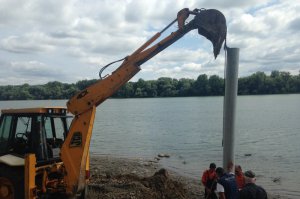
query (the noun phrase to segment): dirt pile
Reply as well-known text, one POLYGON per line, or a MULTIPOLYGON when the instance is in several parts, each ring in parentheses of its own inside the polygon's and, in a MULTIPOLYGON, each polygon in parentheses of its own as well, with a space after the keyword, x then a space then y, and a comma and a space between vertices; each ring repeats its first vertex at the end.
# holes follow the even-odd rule
POLYGON ((202 187, 199 180, 194 180, 178 175, 171 171, 162 168, 158 161, 141 159, 115 158, 106 156, 98 157, 93 156, 91 159, 90 172, 91 170, 91 179, 88 194, 88 198, 103 199, 197 199, 203 196, 202 187))
POLYGON ((168 172, 164 169, 161 169, 152 176, 148 177, 140 177, 135 174, 131 174, 111 176, 110 175, 104 176, 92 176, 92 180, 89 188, 89 192, 90 196, 94 198, 109 199, 187 199, 187 191, 182 183, 172 180, 169 176, 168 172))

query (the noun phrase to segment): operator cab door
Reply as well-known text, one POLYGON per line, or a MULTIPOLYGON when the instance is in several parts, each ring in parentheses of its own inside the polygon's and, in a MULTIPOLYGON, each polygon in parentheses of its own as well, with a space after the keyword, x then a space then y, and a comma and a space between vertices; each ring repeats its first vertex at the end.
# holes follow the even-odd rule
POLYGON ((29 136, 31 133, 32 125, 31 127, 32 122, 32 118, 27 116, 21 116, 17 117, 14 115, 1 115, 0 136, 0 155, 10 154, 14 154, 21 157, 26 153, 30 152, 29 136))
POLYGON ((23 158, 25 154, 30 153, 35 153, 37 160, 42 160, 47 159, 45 137, 42 130, 43 129, 41 120, 41 116, 24 114, 5 114, 1 116, 0 136, 1 144, 0 151, 1 155, 8 154, 12 154, 23 158))
POLYGON ((44 127, 47 145, 48 151, 48 158, 59 158, 60 156, 60 150, 65 139, 66 135, 68 131, 68 126, 66 122, 66 117, 62 117, 46 116, 43 119, 44 123, 44 127))

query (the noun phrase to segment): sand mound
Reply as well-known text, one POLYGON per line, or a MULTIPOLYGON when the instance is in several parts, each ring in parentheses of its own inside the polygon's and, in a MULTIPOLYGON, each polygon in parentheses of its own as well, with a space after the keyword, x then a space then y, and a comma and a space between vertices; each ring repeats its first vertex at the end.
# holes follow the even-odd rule
POLYGON ((136 199, 134 198, 143 199, 183 199, 187 198, 187 192, 182 183, 172 180, 169 175, 166 169, 161 169, 153 175, 149 177, 140 177, 135 174, 131 174, 111 176, 112 175, 104 176, 92 176, 93 180, 91 182, 89 189, 89 194, 91 198, 112 199, 136 199))

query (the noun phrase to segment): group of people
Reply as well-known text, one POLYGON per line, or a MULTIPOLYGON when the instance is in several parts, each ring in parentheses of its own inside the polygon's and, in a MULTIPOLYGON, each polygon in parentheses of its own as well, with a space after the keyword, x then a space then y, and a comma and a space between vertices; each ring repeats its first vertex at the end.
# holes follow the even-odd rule
POLYGON ((203 172, 202 179, 201 181, 205 188, 205 199, 219 199, 217 198, 224 199, 267 199, 267 194, 265 190, 260 186, 256 185, 256 177, 254 172, 250 170, 243 173, 241 166, 237 165, 233 169, 233 163, 228 164, 228 173, 221 167, 216 168, 216 163, 211 163, 208 169, 203 172))

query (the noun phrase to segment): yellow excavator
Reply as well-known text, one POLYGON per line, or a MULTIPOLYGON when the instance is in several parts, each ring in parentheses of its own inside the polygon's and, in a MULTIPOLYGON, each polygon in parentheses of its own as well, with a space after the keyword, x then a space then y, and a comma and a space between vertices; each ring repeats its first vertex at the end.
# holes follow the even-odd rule
POLYGON ((102 78, 101 74, 110 64, 104 67, 100 71, 100 79, 92 85, 81 91, 71 98, 67 103, 67 108, 61 107, 47 107, 16 109, 1 109, 0 139, 0 199, 10 199, 79 198, 85 198, 86 194, 86 188, 89 178, 89 149, 96 109, 97 106, 111 96, 137 73, 140 71, 140 66, 172 44, 191 30, 198 29, 198 33, 202 35, 212 42, 214 55, 216 59, 226 38, 227 29, 225 17, 220 11, 213 9, 196 9, 192 11, 186 8, 178 12, 176 19, 167 26, 162 31, 157 33, 134 52, 130 55, 119 61, 123 61, 120 66, 107 77, 102 78), (178 23, 178 29, 155 44, 152 43, 159 38, 163 32, 177 21, 178 23), (195 17, 188 22, 186 21, 190 15, 195 17))

